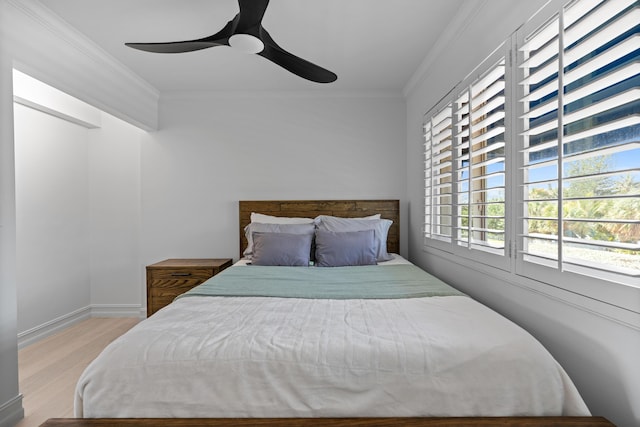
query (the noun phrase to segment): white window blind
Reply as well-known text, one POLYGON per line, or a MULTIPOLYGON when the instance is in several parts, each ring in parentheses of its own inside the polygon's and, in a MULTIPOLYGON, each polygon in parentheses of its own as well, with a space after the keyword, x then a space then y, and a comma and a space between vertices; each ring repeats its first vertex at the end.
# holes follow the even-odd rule
POLYGON ((452 232, 452 118, 451 112, 452 108, 450 102, 425 120, 424 129, 425 147, 425 224, 424 229, 425 237, 450 243, 452 232))
POLYGON ((486 74, 475 81, 458 96, 454 104, 456 169, 456 218, 455 237, 458 245, 470 249, 476 249, 503 255, 505 250, 505 116, 505 61, 503 57, 497 65, 493 66, 486 74))
POLYGON ((507 84, 505 55, 506 43, 487 59, 425 116, 424 125, 425 180, 425 244, 465 257, 488 263, 499 268, 506 268, 509 264, 507 254, 506 182, 507 168, 507 84))
POLYGON ((519 219, 520 229, 518 246, 524 263, 540 264, 558 271, 569 271, 636 284, 640 273, 640 9, 636 0, 579 0, 567 4, 553 20, 525 37, 525 42, 520 48, 521 85, 522 95, 520 106, 523 131, 520 137, 522 215, 519 219))

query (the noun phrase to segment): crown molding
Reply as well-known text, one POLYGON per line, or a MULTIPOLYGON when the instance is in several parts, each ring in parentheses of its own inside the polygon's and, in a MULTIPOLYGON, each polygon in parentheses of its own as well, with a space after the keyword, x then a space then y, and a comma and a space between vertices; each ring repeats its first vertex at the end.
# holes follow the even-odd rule
POLYGON ((261 91, 241 90, 210 90, 208 91, 172 91, 162 92, 161 97, 162 100, 193 100, 214 98, 229 99, 304 99, 308 98, 317 99, 404 99, 402 92, 398 90, 307 90, 284 90, 280 91, 276 90, 261 91))
POLYGON ((149 83, 130 69, 118 61, 108 53, 101 47, 93 42, 82 33, 71 26, 52 11, 37 0, 8 0, 9 4, 39 25, 49 31, 58 39, 65 42, 88 58, 102 66, 108 67, 109 71, 136 84, 149 95, 159 97, 159 91, 149 83))
POLYGON ((111 114, 142 128, 152 130, 157 128, 157 109, 161 92, 116 59, 37 0, 6 0, 9 10, 8 28, 3 30, 3 35, 9 39, 8 43, 15 67, 36 78, 111 114))

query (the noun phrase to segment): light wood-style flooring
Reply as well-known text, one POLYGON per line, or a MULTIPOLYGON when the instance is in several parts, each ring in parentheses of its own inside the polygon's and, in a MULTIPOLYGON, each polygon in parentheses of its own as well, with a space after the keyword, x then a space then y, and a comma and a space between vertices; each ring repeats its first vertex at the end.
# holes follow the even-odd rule
POLYGON ((22 394, 25 417, 16 427, 37 427, 49 418, 73 417, 73 399, 76 382, 85 368, 108 344, 139 322, 138 318, 91 318, 24 348, 19 351, 19 387, 22 394))

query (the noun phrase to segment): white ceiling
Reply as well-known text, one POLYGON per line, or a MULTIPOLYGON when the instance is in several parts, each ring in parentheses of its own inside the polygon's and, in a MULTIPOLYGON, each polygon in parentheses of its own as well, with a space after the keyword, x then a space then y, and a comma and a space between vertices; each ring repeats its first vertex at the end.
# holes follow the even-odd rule
POLYGON ((279 45, 294 54, 330 70, 339 75, 336 82, 324 85, 307 81, 256 55, 248 55, 226 47, 217 47, 183 54, 156 54, 134 50, 124 46, 124 42, 164 42, 198 38, 217 33, 238 11, 237 0, 39 0, 46 6, 160 91, 203 90, 307 90, 326 89, 352 91, 401 91, 416 71, 438 38, 466 0, 271 0, 262 24, 279 45))

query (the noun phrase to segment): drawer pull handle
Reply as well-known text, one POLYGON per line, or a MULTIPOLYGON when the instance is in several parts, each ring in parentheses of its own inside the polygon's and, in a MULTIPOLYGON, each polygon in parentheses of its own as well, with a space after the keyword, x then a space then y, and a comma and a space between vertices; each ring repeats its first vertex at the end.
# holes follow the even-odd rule
POLYGON ((181 272, 183 273, 177 272, 176 273, 172 273, 171 276, 176 277, 190 276, 191 274, 192 273, 186 272, 181 272))

